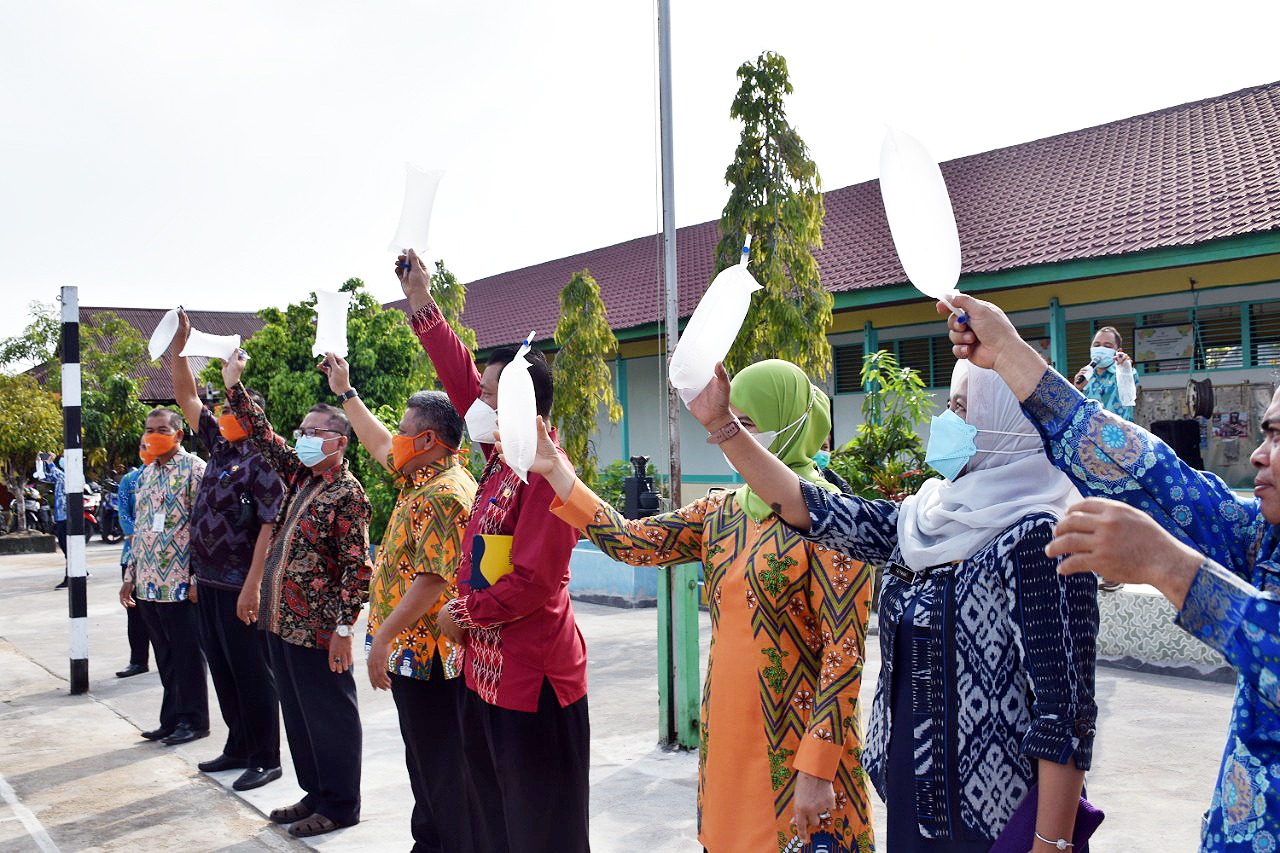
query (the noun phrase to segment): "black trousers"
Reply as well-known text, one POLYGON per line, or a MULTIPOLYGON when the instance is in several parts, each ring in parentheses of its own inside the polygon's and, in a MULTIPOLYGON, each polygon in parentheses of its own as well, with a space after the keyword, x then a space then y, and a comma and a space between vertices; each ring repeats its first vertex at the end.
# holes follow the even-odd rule
POLYGON ((391 673, 391 690, 398 712, 401 733, 405 744, 406 762, 415 803, 411 818, 411 828, 414 841, 412 853, 470 853, 474 848, 471 837, 466 788, 461 777, 466 768, 462 747, 459 714, 460 693, 466 690, 461 678, 444 679, 440 661, 437 655, 432 661, 430 678, 425 680, 391 673))
POLYGON ((190 601, 164 602, 137 600, 136 607, 142 617, 155 657, 164 692, 160 714, 160 729, 169 730, 184 722, 195 730, 207 730, 209 726, 205 661, 200 647, 197 608, 190 601))
MULTIPOLYGON (((129 663, 132 665, 149 666, 149 642, 146 627, 138 608, 125 608, 127 621, 127 634, 130 651, 129 663)), ((125 576, 126 567, 122 564, 121 568, 122 582, 125 576)))
POLYGON ((239 592, 200 585, 198 606, 202 644, 222 716, 228 728, 228 737, 222 751, 227 757, 245 759, 251 767, 274 768, 280 766, 279 704, 274 677, 267 660, 264 632, 242 622, 235 614, 239 592))
POLYGON ((508 710, 487 703, 472 690, 463 688, 463 746, 470 775, 471 808, 475 849, 484 853, 585 853, 589 850, 588 819, 590 747, 590 732, 587 696, 562 709, 549 682, 544 679, 536 713, 508 710))
POLYGON ((355 683, 352 669, 340 674, 330 671, 327 649, 304 647, 284 642, 277 634, 267 634, 267 641, 270 661, 275 677, 286 734, 299 785, 306 793, 303 802, 314 811, 343 826, 359 822, 362 738, 355 683))

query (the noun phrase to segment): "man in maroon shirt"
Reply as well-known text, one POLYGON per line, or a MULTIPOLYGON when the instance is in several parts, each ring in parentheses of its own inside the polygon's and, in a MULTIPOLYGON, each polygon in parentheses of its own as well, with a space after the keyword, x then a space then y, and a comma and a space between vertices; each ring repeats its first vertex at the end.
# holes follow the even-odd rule
MULTIPOLYGON (((555 493, 543 477, 532 473, 524 484, 493 450, 498 379, 504 367, 517 356, 511 347, 494 351, 482 374, 431 298, 427 269, 412 250, 397 263, 397 273, 410 304, 411 325, 431 360, 454 407, 465 416, 472 441, 480 445, 487 459, 461 546, 457 597, 441 611, 437 622, 446 635, 464 645, 463 740, 478 850, 500 853, 575 853, 588 850, 589 721, 587 699, 585 643, 576 625, 568 592, 570 555, 578 537, 574 529, 548 512, 555 493)), ((551 375, 543 354, 533 349, 527 354, 539 414, 548 417, 552 401, 551 375)))

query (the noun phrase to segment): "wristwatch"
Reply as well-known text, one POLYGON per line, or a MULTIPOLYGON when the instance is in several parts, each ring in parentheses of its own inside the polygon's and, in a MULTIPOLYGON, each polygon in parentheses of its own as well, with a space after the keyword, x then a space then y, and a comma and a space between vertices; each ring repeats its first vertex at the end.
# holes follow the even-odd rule
POLYGON ((350 399, 357 398, 359 395, 355 388, 350 388, 345 392, 337 396, 339 403, 343 403, 350 399))
POLYGON ((737 418, 734 418, 714 432, 709 434, 706 439, 706 443, 711 444, 719 444, 734 436, 741 431, 741 425, 737 418))
POLYGON ((349 638, 352 634, 351 627, 347 625, 338 625, 335 630, 336 635, 343 638, 349 638))

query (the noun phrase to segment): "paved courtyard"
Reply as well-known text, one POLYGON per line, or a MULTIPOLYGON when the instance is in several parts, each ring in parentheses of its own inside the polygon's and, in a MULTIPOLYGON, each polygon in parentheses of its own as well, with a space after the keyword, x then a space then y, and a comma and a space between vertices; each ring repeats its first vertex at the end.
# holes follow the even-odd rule
MULTIPOLYGON (((197 772, 196 762, 215 756, 226 734, 213 704, 214 729, 210 738, 172 749, 140 740, 139 731, 155 726, 161 691, 156 671, 121 681, 112 674, 127 662, 123 611, 117 604, 119 548, 95 544, 89 547, 90 694, 68 696, 67 595, 51 590, 61 575, 61 555, 0 557, 0 851, 222 851, 305 850, 307 846, 265 820, 265 812, 300 798, 286 754, 285 779, 242 795, 229 788, 239 770, 211 776, 197 772)), ((1101 719, 1088 793, 1109 813, 1092 846, 1097 851, 1189 851, 1197 849, 1199 816, 1207 805, 1226 730, 1232 690, 1228 685, 1100 668, 1098 690, 1101 719)), ((576 610, 590 653, 592 847, 597 853, 700 850, 695 837, 696 756, 656 748, 656 612, 577 604, 576 610)), ((389 693, 376 693, 358 676, 364 731, 363 819, 359 825, 311 840, 313 849, 339 851, 408 850, 410 797, 395 712, 389 693)), ((863 685, 864 710, 869 708, 879 663, 873 640, 863 685)), ((702 635, 704 658, 709 629, 704 615, 702 635)), ((883 809, 877 811, 877 832, 883 832, 883 809)))

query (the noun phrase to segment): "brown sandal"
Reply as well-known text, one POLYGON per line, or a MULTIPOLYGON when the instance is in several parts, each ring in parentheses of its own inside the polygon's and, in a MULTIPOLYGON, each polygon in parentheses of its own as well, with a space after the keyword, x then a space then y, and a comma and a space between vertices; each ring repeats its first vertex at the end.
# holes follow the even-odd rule
POLYGON ((334 831, 341 828, 337 823, 318 813, 311 815, 305 819, 290 826, 289 831, 290 836, 301 838, 319 835, 334 831))
POLYGON ((298 803, 288 806, 275 809, 270 812, 269 819, 273 822, 282 824, 291 823, 305 819, 309 817, 313 814, 313 810, 300 800, 298 803))

